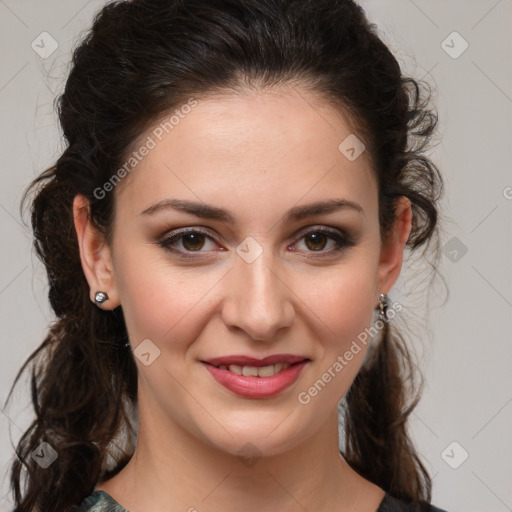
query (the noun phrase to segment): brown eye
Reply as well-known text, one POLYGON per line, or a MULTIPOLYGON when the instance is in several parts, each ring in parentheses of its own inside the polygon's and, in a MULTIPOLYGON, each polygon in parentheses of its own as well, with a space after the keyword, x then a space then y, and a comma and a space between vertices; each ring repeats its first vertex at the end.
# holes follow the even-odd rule
POLYGON ((196 232, 192 232, 181 236, 183 246, 186 250, 193 251, 198 251, 203 247, 204 243, 205 235, 196 232))
MULTIPOLYGON (((305 251, 301 250, 297 252, 315 253, 319 253, 311 257, 316 257, 331 256, 343 250, 356 244, 356 241, 347 233, 337 230, 336 231, 323 228, 316 228, 304 233, 297 243, 292 246, 294 251, 298 250, 294 247, 304 243, 305 247, 305 251), (326 249, 330 242, 332 244, 331 248, 326 249)), ((202 253, 207 253, 212 249, 207 247, 209 242, 216 246, 214 239, 216 236, 211 233, 197 229, 188 229, 172 233, 166 236, 158 242, 161 247, 184 258, 193 258, 198 257, 202 253), (192 254, 197 252, 197 256, 192 254)))
POLYGON ((349 235, 340 231, 335 231, 322 228, 316 228, 304 233, 301 239, 309 252, 318 253, 318 257, 327 256, 332 255, 347 248, 355 245, 355 240, 349 235), (328 241, 332 242, 333 247, 329 249, 325 250, 326 246, 330 243, 328 241))
POLYGON ((215 245, 211 234, 197 229, 188 229, 190 230, 180 231, 165 237, 157 243, 168 251, 180 254, 187 258, 187 253, 203 253, 210 249, 207 245, 208 240, 215 245), (202 250, 206 247, 207 250, 202 250))
POLYGON ((322 250, 325 246, 327 242, 328 238, 325 234, 321 233, 314 232, 305 236, 306 244, 308 248, 314 251, 322 250))

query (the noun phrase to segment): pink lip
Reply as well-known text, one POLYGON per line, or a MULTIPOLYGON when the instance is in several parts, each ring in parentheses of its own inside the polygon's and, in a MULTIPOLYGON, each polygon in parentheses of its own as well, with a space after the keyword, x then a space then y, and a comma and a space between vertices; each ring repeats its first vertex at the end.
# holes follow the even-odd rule
MULTIPOLYGON (((242 375, 238 375, 227 370, 221 369, 206 362, 202 362, 205 367, 217 382, 235 394, 248 398, 267 398, 272 397, 280 393, 292 385, 298 378, 302 370, 310 360, 303 358, 298 362, 292 364, 289 368, 278 373, 270 377, 247 377, 242 375)), ((245 366, 261 366, 273 364, 267 358, 256 362, 265 362, 265 364, 248 364, 245 361, 245 366)), ((235 359, 229 358, 229 363, 216 363, 219 364, 240 364, 241 359, 236 359, 237 362, 233 362, 235 359)), ((226 361, 228 358, 217 358, 226 361)), ((281 358, 278 362, 284 362, 281 358)))

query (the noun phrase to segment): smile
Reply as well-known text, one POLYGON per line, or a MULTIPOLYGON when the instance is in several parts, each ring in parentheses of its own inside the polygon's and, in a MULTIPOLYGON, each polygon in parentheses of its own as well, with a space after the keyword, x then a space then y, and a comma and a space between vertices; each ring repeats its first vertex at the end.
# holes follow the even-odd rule
POLYGON ((302 371, 311 360, 302 356, 281 356, 281 361, 277 361, 280 356, 271 356, 262 360, 258 360, 241 356, 227 358, 219 358, 201 362, 206 369, 216 382, 236 395, 251 399, 273 397, 283 392, 295 383, 302 371))

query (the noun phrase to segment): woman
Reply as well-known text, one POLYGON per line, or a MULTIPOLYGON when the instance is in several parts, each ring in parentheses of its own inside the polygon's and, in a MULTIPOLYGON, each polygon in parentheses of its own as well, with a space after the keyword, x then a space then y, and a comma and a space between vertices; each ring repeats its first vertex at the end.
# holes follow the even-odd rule
POLYGON ((17 511, 221 511, 241 510, 380 511, 440 510, 430 505, 432 483, 407 434, 407 419, 420 395, 414 392, 414 365, 393 320, 404 308, 387 295, 400 275, 404 250, 428 249, 437 238, 437 203, 443 187, 440 173, 423 151, 437 123, 416 81, 403 75, 398 64, 358 5, 348 0, 135 0, 106 4, 74 54, 72 67, 58 110, 68 146, 56 163, 33 182, 32 221, 37 252, 46 266, 50 283, 49 298, 57 317, 42 345, 26 361, 36 363, 33 385, 36 419, 19 443, 11 475, 17 511), (338 403, 343 417, 344 443, 339 450, 338 403))

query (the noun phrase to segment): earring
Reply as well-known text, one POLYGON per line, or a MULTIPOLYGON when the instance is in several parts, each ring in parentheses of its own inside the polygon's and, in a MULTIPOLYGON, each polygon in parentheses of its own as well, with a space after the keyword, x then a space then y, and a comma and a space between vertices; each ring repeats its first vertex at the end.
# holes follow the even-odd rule
POLYGON ((105 292, 98 291, 97 293, 96 291, 95 298, 94 298, 96 305, 101 304, 107 300, 109 298, 107 293, 105 292))
POLYGON ((387 316, 388 300, 388 296, 385 294, 380 293, 379 298, 379 316, 382 320, 386 320, 387 316))

